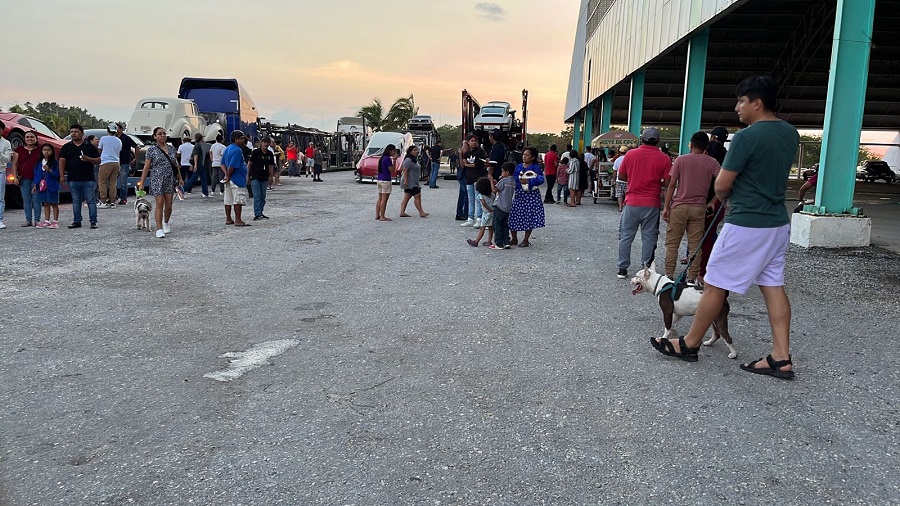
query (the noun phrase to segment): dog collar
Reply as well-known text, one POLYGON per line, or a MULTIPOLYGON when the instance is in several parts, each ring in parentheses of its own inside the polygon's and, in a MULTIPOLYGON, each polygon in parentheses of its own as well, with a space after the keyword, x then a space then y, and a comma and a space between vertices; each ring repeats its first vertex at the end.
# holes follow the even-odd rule
POLYGON ((660 282, 663 280, 663 276, 660 276, 658 279, 654 288, 654 292, 653 293, 656 297, 661 291, 665 289, 665 285, 661 290, 657 290, 659 287, 660 282))

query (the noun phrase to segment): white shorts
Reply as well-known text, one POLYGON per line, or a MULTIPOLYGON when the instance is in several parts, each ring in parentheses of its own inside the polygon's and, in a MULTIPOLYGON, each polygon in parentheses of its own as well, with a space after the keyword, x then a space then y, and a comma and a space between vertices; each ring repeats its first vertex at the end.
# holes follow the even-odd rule
POLYGON ((715 243, 708 262, 705 283, 727 290, 743 294, 754 284, 761 286, 784 286, 784 277, 785 257, 790 241, 790 224, 774 228, 754 228, 738 226, 726 223, 715 243))
POLYGON ((224 196, 224 205, 230 206, 235 205, 245 205, 248 198, 248 193, 246 187, 239 187, 233 182, 230 181, 225 187, 224 196))

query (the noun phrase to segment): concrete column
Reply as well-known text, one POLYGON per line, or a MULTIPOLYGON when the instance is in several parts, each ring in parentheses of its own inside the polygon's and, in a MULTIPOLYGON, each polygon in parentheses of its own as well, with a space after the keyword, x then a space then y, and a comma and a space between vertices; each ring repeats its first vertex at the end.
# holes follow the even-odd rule
POLYGON ((853 197, 855 186, 855 178, 868 77, 871 38, 873 31, 875 0, 839 0, 837 6, 822 145, 818 183, 816 190, 816 205, 806 210, 815 214, 836 213, 860 214, 858 209, 853 208, 853 197))
POLYGON ((611 120, 613 109, 613 105, 614 91, 610 90, 601 97, 601 108, 599 129, 599 133, 602 134, 608 132, 611 126, 611 120))
POLYGON ((581 136, 581 111, 574 117, 574 128, 572 144, 575 149, 581 152, 580 146, 581 136))
POLYGON ((700 130, 703 105, 703 99, 707 57, 709 41, 709 28, 704 28, 689 39, 683 103, 679 149, 679 154, 686 154, 690 152, 689 143, 691 136, 696 132, 700 130))
POLYGON ((582 153, 589 147, 592 139, 593 131, 593 116, 594 106, 589 104, 585 111, 584 127, 583 128, 584 131, 583 136, 583 145, 579 152, 582 153))
POLYGON ((628 119, 628 131, 639 137, 641 133, 642 116, 645 82, 645 70, 640 70, 632 74, 630 96, 630 101, 628 119))
POLYGON ((870 227, 868 218, 856 218, 862 214, 861 209, 853 207, 853 199, 860 133, 863 117, 868 76, 871 40, 873 31, 875 0, 838 0, 831 60, 820 166, 815 205, 805 207, 804 212, 793 216, 792 242, 806 246, 849 247, 869 244, 870 227))

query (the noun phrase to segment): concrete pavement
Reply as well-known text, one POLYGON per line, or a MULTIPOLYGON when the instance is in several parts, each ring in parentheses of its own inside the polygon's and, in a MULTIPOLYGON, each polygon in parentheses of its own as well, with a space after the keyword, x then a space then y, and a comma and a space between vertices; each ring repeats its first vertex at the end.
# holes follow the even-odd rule
MULTIPOLYGON (((171 233, 164 241, 135 230, 130 209, 100 210, 100 230, 28 230, 13 226, 0 232, 0 308, 0 402, 0 504, 658 504, 888 504, 900 497, 897 353, 897 254, 880 248, 834 251, 790 249, 786 286, 794 307, 792 340, 797 379, 787 383, 742 372, 736 364, 768 354, 770 340, 764 305, 758 292, 732 297, 731 331, 741 357, 729 361, 724 347, 704 348, 696 365, 667 359, 650 348, 647 340, 662 330, 661 316, 651 296, 631 296, 626 282, 615 279, 617 212, 614 205, 547 206, 548 227, 535 232, 531 248, 495 252, 465 244, 475 234, 453 220, 458 185, 442 179, 439 190, 422 190, 427 219, 397 217, 401 193, 396 186, 389 204, 390 223, 374 222, 375 186, 352 183, 352 173, 326 173, 322 184, 292 177, 268 197, 267 220, 244 229, 224 226, 221 202, 193 196, 177 205, 171 233), (204 377, 238 359, 260 357, 267 363, 227 383, 204 377), (253 346, 281 342, 274 356, 253 346)), ((7 211, 7 223, 17 225, 19 211, 7 211)))

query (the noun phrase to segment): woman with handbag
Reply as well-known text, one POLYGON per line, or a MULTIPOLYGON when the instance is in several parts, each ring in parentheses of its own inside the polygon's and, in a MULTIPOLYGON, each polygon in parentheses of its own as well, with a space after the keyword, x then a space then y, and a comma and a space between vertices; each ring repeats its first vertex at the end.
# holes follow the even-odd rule
POLYGON ((154 214, 156 225, 156 237, 165 239, 165 234, 170 232, 169 222, 172 212, 173 196, 175 192, 175 175, 177 174, 180 186, 185 185, 175 159, 176 150, 166 142, 166 130, 162 127, 156 127, 153 132, 153 137, 156 143, 148 149, 141 178, 137 186, 138 189, 144 188, 146 178, 149 171, 150 177, 150 194, 155 197, 156 203, 154 214))
POLYGON ((511 244, 521 247, 530 247, 529 242, 533 229, 545 227, 545 215, 542 197, 539 187, 546 182, 538 161, 538 151, 532 147, 526 147, 522 154, 523 162, 517 166, 514 173, 515 187, 515 192, 509 218, 509 226, 512 238, 511 244), (518 231, 525 231, 523 242, 519 245, 517 234, 518 231))

